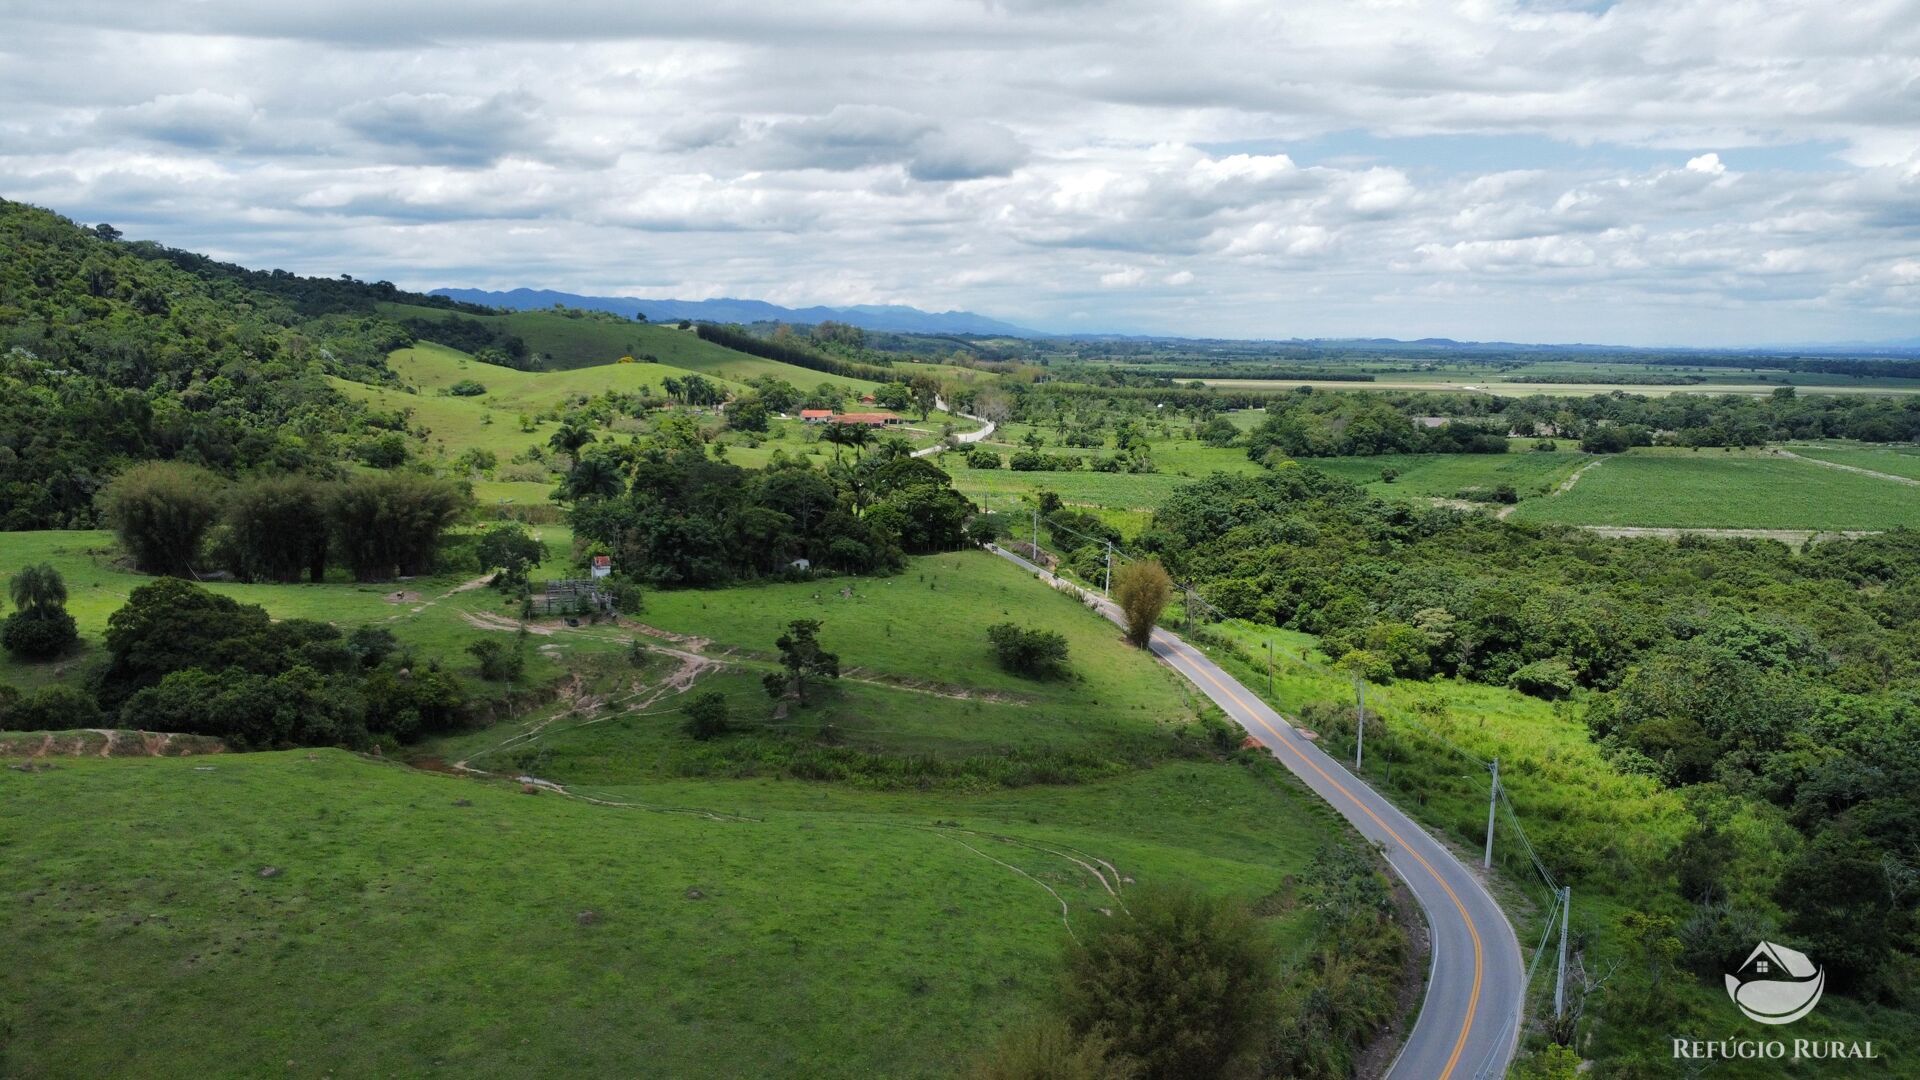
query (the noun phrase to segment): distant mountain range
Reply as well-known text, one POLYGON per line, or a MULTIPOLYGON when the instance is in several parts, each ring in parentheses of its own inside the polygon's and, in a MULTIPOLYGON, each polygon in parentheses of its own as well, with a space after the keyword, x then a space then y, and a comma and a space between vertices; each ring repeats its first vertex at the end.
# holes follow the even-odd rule
POLYGON ((836 321, 875 331, 932 334, 967 334, 1041 337, 1039 332, 967 311, 929 312, 903 305, 818 306, 795 309, 756 300, 724 298, 695 301, 625 297, 601 297, 523 288, 502 291, 456 288, 435 289, 431 294, 462 301, 516 310, 534 310, 552 307, 556 303, 580 309, 608 311, 630 317, 638 313, 653 322, 689 320, 729 323, 779 322, 801 324, 836 321))

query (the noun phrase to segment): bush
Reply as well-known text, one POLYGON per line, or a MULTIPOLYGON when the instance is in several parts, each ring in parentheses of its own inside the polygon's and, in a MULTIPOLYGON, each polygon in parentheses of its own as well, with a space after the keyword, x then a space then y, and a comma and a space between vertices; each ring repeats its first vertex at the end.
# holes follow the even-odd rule
POLYGON ((0 645, 19 659, 34 661, 52 659, 68 651, 78 642, 76 623, 69 613, 58 607, 44 607, 13 612, 0 625, 0 645))
POLYGON ((1125 616, 1127 639, 1142 649, 1148 645, 1152 632, 1171 597, 1174 582, 1159 561, 1128 562, 1113 573, 1112 594, 1125 616))
POLYGON ((474 379, 468 378, 458 381, 447 388, 450 395, 467 397, 484 395, 486 391, 485 385, 474 379))
POLYGON ((1557 658, 1548 658, 1528 664, 1514 672, 1508 679, 1508 685, 1519 692, 1549 700, 1561 699, 1571 694, 1576 685, 1575 673, 1564 660, 1557 658))
POLYGON ((397 640, 391 631, 385 627, 368 625, 356 628, 345 637, 345 649, 363 668, 374 668, 380 666, 398 647, 397 640))
POLYGON ((1009 671, 1035 678, 1047 678, 1064 674, 1069 645, 1064 635, 1052 631, 1024 629, 1010 622, 992 626, 985 632, 1000 665, 1009 671))
POLYGON ((1096 1034, 1076 1035, 1064 1022, 1054 1018, 1043 1018, 1012 1028, 1004 1034, 994 1047, 967 1071, 968 1080, 1128 1080, 1139 1075, 1138 1063, 1114 1052, 1111 1040, 1096 1034))
POLYGON ((527 632, 522 629, 511 647, 494 638, 487 638, 471 642, 466 650, 479 661, 479 672, 482 678, 491 681, 512 681, 518 679, 524 668, 524 642, 527 632))
POLYGON ((996 470, 1002 468, 1003 462, 999 453, 985 447, 975 446, 967 451, 965 457, 966 464, 969 468, 989 470, 996 470))
POLYGON ((355 447, 355 454, 368 466, 381 469, 392 469, 404 464, 407 460, 409 451, 406 437, 398 432, 386 432, 362 441, 355 447))
POLYGON ((1142 1075, 1155 1078, 1214 1077, 1248 1069, 1263 1049, 1264 1038, 1275 1016, 1278 962, 1266 931, 1242 902, 1182 888, 1144 888, 1129 894, 1127 908, 1110 919, 1095 921, 1093 932, 1069 947, 1062 996, 1063 1011, 1071 1029, 1082 1036, 1093 1034, 1111 1038, 1117 1051, 1142 1063, 1142 1075))
POLYGON ((711 691, 694 698, 684 709, 683 731, 697 741, 707 741, 726 733, 729 729, 730 711, 725 695, 717 691, 711 691))
POLYGON ((99 706, 92 696, 72 685, 52 684, 23 697, 7 710, 3 718, 7 729, 28 731, 51 731, 102 727, 105 721, 99 706))
POLYGON ((644 590, 640 583, 622 578, 613 578, 605 582, 615 613, 632 616, 644 611, 644 590))
POLYGON ((180 462, 156 461, 135 465, 119 475, 98 496, 101 511, 140 571, 184 577, 196 560, 207 531, 219 517, 221 478, 203 468, 180 462))

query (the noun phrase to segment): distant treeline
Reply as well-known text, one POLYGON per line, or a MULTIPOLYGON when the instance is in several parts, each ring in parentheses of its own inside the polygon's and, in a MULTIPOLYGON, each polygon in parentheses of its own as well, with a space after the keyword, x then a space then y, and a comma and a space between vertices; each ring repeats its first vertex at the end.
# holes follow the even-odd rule
POLYGON ((1375 395, 1361 394, 1290 395, 1290 400, 1269 406, 1268 417, 1246 436, 1247 456, 1254 461, 1270 464, 1289 458, 1360 456, 1405 453, 1506 453, 1509 448, 1506 423, 1459 420, 1435 427, 1420 426, 1402 410, 1375 395))
POLYGON ((720 346, 778 362, 838 376, 884 382, 896 378, 890 365, 855 363, 836 359, 804 346, 765 339, 736 328, 710 323, 696 324, 696 331, 702 339, 720 346))
POLYGON ((1531 373, 1510 376, 1505 381, 1512 383, 1539 384, 1653 385, 1689 385, 1705 383, 1706 377, 1699 375, 1660 373, 1624 373, 1569 373, 1565 374, 1531 373))
POLYGON ((1372 374, 1315 367, 1256 365, 1205 366, 1130 365, 1114 367, 1110 370, 1122 375, 1165 380, 1226 379, 1301 381, 1373 382, 1377 377, 1372 374))
POLYGON ((1838 375, 1859 378, 1891 378, 1920 379, 1920 359, 1902 358, 1898 359, 1815 357, 1762 354, 1716 354, 1700 356, 1680 354, 1646 356, 1630 353, 1606 358, 1608 362, 1683 367, 1738 368, 1781 370, 1792 372, 1838 375))

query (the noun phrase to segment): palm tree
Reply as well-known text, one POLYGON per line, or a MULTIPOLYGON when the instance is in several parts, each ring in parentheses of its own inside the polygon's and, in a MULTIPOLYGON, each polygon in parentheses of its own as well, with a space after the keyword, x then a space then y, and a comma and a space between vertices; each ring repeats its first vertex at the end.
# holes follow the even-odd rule
POLYGON ((591 430, 577 417, 568 417, 549 439, 549 446, 553 449, 577 458, 579 449, 586 444, 595 441, 595 437, 591 430))
POLYGON ((24 567, 10 578, 9 592, 13 602, 20 611, 62 608, 68 597, 68 591, 60 574, 50 563, 44 563, 24 567))
POLYGON ((623 480, 615 464, 603 456, 597 454, 583 457, 578 460, 565 478, 562 485, 566 497, 574 500, 597 497, 610 497, 619 495, 623 486, 623 480))
POLYGON ((849 424, 835 425, 842 428, 845 432, 844 440, 846 445, 854 447, 856 451, 856 460, 862 455, 865 447, 872 445, 875 440, 872 429, 865 426, 849 424))
POLYGON ((841 461, 841 449, 852 442, 851 433, 854 429, 844 423, 830 422, 821 436, 823 440, 834 445, 834 462, 841 461))

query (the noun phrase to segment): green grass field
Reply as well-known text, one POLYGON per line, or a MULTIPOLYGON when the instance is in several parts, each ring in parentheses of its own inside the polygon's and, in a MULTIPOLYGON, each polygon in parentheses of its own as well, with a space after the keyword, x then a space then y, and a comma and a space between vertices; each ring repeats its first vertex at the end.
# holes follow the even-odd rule
POLYGON ((1870 530, 1920 526, 1920 501, 1909 486, 1765 453, 1642 449, 1609 458, 1584 473, 1574 488, 1564 494, 1521 502, 1513 519, 1579 525, 1679 528, 1720 528, 1870 530))
MULTIPOLYGON (((918 559, 899 577, 648 595, 646 644, 709 658, 692 689, 728 693, 741 731, 706 745, 678 734, 682 659, 663 653, 630 667, 627 628, 547 626, 541 679, 572 672, 611 697, 598 712, 577 692, 536 713, 417 748, 420 755, 510 774, 524 767, 600 803, 325 751, 153 759, 57 759, 47 772, 0 771, 0 799, 21 827, 0 837, 14 872, 0 886, 0 928, 25 979, 0 980, 0 1012, 34 1039, 6 1043, 0 1073, 175 1076, 269 1069, 294 1075, 576 1072, 730 1076, 947 1076, 1050 993, 1054 960, 1074 928, 1108 916, 1134 883, 1185 881, 1254 899, 1280 893, 1340 824, 1301 787, 1273 771, 1174 748, 1200 705, 1182 681, 1119 641, 1111 625, 983 552, 918 559), (794 780, 761 752, 778 743, 866 754, 906 764, 1069 749, 1112 761, 1104 779, 1074 784, 871 784, 794 780), (818 616, 847 676, 799 714, 779 712, 756 686, 780 623, 818 616), (990 659, 981 627, 1005 617, 1068 635, 1074 679, 1039 684, 1005 674, 990 659)), ((139 580, 85 552, 99 534, 66 534, 26 555, 56 558, 76 583, 76 615, 95 633, 115 591, 139 580)), ((356 617, 393 609, 351 585, 220 587, 284 613, 356 617)), ((472 636, 461 615, 498 603, 478 589, 412 615, 419 633, 437 618, 472 636)), ((1304 956, 1306 911, 1283 903, 1265 925, 1290 959, 1304 956)))
POLYGON ((1570 476, 1590 456, 1576 452, 1516 450, 1506 454, 1443 454, 1387 455, 1359 458, 1300 459, 1300 463, 1366 486, 1371 493, 1385 497, 1412 498, 1453 498, 1468 490, 1490 491, 1503 484, 1512 485, 1523 499, 1548 493, 1570 476), (1381 480, 1382 470, 1391 468, 1399 473, 1391 484, 1381 480))
POLYGON ((1790 451, 1803 457, 1841 464, 1906 478, 1920 480, 1920 447, 1906 446, 1871 446, 1854 444, 1845 445, 1790 446, 1790 451))
POLYGON ((822 790, 810 801, 792 784, 703 784, 659 793, 677 803, 753 810, 745 820, 604 806, 361 760, 333 750, 182 759, 60 760, 50 772, 0 774, 11 821, 1 922, 19 978, 0 981, 11 1033, 0 1066, 8 1075, 291 1075, 617 1073, 725 1076, 946 1076, 1042 995, 1068 929, 1116 903, 1085 869, 1045 849, 1094 853, 1134 880, 1201 880, 1216 888, 1263 896, 1301 866, 1327 824, 1303 794, 1231 766, 1168 766, 1119 784, 1011 793, 976 804, 909 802, 822 790))

